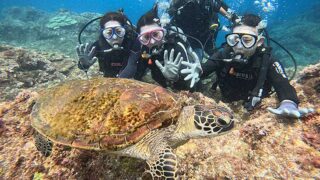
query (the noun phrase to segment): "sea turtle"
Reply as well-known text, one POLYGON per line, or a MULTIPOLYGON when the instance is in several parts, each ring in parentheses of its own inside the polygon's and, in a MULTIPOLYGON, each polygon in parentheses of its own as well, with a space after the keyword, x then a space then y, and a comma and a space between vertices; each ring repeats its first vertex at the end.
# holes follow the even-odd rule
POLYGON ((172 179, 176 178, 177 164, 176 156, 171 149, 192 138, 216 136, 233 128, 233 119, 232 114, 227 108, 216 105, 203 105, 185 106, 181 95, 172 92, 159 86, 128 79, 112 78, 94 78, 89 80, 73 80, 45 90, 39 93, 39 97, 33 108, 31 115, 32 119, 32 127, 36 130, 35 135, 36 147, 45 156, 49 156, 52 149, 53 143, 61 144, 72 147, 81 149, 102 151, 146 160, 150 168, 149 172, 153 178, 159 178, 172 179))

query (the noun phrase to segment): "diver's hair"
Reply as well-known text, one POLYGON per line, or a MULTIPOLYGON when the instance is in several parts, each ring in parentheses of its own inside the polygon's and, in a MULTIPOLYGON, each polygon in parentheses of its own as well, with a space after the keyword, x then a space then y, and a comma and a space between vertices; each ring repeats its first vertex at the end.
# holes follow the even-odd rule
POLYGON ((257 15, 253 14, 245 14, 241 19, 241 24, 236 24, 234 27, 241 25, 244 25, 252 27, 257 27, 260 22, 261 22, 261 18, 257 15))
POLYGON ((158 12, 157 3, 153 8, 139 18, 137 25, 137 32, 140 33, 141 29, 142 26, 149 25, 156 23, 158 24, 160 23, 155 21, 155 20, 160 18, 158 16, 158 12))
POLYGON ((101 18, 100 23, 100 27, 103 28, 104 28, 104 24, 108 22, 109 21, 114 20, 112 21, 117 21, 123 26, 125 25, 126 21, 126 16, 119 12, 109 12, 107 13, 101 18))

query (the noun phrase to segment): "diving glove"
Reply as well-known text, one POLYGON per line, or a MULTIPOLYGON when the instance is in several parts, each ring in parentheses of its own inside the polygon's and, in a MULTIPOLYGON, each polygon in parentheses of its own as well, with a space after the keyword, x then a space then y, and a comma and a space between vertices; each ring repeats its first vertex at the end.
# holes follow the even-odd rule
POLYGON ((186 81, 190 80, 191 78, 190 88, 192 88, 200 79, 200 75, 202 74, 202 70, 199 58, 195 52, 192 52, 191 55, 194 61, 194 63, 191 63, 184 61, 181 63, 186 66, 186 68, 181 70, 181 73, 188 75, 183 79, 186 81))
POLYGON ((261 103, 261 98, 256 96, 252 96, 250 97, 249 97, 247 102, 245 102, 244 107, 246 109, 248 110, 246 111, 251 111, 257 106, 261 103))
POLYGON ((241 18, 239 17, 234 13, 231 15, 231 17, 230 21, 234 24, 237 24, 241 22, 241 18))
POLYGON ((226 17, 230 20, 228 21, 230 21, 234 24, 237 24, 241 22, 241 17, 237 16, 237 15, 233 10, 229 9, 228 9, 226 17))
POLYGON ((278 108, 274 109, 275 108, 268 107, 267 110, 274 114, 285 117, 292 118, 299 118, 305 116, 310 113, 313 113, 314 111, 314 109, 312 108, 298 108, 298 105, 294 102, 290 100, 283 100, 278 108))
POLYGON ((155 63, 162 73, 165 78, 170 81, 175 82, 179 80, 179 71, 183 57, 181 57, 181 52, 180 54, 179 52, 174 61, 174 50, 173 48, 170 52, 170 54, 168 57, 168 50, 165 50, 164 53, 164 65, 163 65, 157 60, 156 59, 155 63))
POLYGON ((79 63, 78 65, 80 69, 84 70, 88 70, 90 66, 91 66, 96 62, 98 58, 94 56, 95 52, 95 46, 92 47, 90 51, 89 48, 89 43, 84 44, 86 45, 82 44, 78 45, 76 48, 77 54, 79 59, 79 63))

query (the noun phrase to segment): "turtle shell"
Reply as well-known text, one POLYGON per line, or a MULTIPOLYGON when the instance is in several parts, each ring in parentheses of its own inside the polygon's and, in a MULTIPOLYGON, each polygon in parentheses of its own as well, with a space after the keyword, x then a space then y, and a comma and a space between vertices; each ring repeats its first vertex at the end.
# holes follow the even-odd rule
POLYGON ((95 78, 88 80, 75 80, 67 82, 46 90, 39 93, 39 98, 33 108, 32 115, 32 125, 38 132, 54 142, 77 148, 101 150, 119 150, 137 142, 152 130, 168 126, 176 122, 181 109, 181 105, 178 100, 178 96, 162 87, 134 80, 115 78, 95 78))

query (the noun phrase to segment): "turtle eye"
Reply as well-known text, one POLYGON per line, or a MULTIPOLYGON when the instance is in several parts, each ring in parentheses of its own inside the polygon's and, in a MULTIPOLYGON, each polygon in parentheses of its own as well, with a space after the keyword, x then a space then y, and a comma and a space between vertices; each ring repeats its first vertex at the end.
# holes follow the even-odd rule
POLYGON ((217 121, 221 126, 224 126, 228 124, 224 119, 220 118, 218 118, 217 121))

